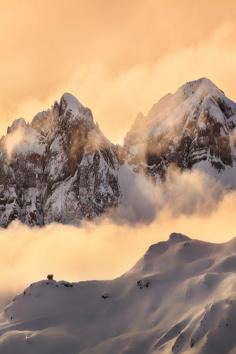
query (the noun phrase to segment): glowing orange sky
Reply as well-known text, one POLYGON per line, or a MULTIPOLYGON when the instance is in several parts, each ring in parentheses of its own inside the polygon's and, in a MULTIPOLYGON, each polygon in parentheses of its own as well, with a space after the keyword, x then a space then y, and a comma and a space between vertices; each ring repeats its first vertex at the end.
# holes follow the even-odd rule
POLYGON ((122 142, 123 137, 137 114, 141 109, 145 114, 152 104, 169 91, 173 91, 185 81, 204 76, 209 77, 231 97, 236 100, 236 49, 235 44, 236 30, 235 25, 236 5, 235 1, 201 0, 196 1, 182 0, 128 0, 124 1, 98 0, 21 0, 0 0, 0 46, 1 50, 0 81, 0 132, 4 133, 7 126, 11 121, 19 116, 23 116, 29 121, 36 112, 48 107, 66 91, 74 93, 83 103, 91 108, 97 121, 106 135, 115 142, 122 142))
MULTIPOLYGON (((235 24, 236 8, 236 0, 200 0, 196 1, 184 0, 82 0, 0 0, 0 118, 0 134, 4 134, 7 127, 13 119, 22 116, 29 120, 39 111, 47 108, 66 91, 74 93, 83 103, 91 108, 102 130, 112 141, 121 143, 124 136, 139 111, 146 113, 159 98, 168 92, 172 92, 186 81, 205 76, 214 81, 230 97, 236 101, 236 28, 235 24)), ((49 272, 54 272, 60 277, 71 279, 99 277, 113 277, 128 269, 145 251, 150 244, 167 238, 169 233, 173 231, 186 232, 191 236, 218 242, 231 238, 235 229, 235 198, 223 202, 221 206, 212 216, 204 218, 197 216, 173 218, 165 215, 162 220, 139 229, 107 224, 93 228, 89 236, 87 229, 51 225, 45 230, 37 230, 35 239, 35 232, 23 226, 18 226, 18 233, 14 228, 2 233, 0 237, 1 281, 6 288, 17 287, 40 278, 49 272), (65 248, 63 262, 59 252, 65 248), (55 242, 55 237, 59 237, 59 241, 55 242)))

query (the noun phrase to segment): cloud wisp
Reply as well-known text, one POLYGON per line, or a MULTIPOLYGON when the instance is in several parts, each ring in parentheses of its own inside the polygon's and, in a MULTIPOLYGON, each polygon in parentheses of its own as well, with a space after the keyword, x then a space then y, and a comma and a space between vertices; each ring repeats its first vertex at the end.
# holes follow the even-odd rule
POLYGON ((177 178, 168 177, 168 187, 163 185, 163 190, 154 186, 139 176, 135 182, 126 176, 127 170, 123 175, 127 182, 126 187, 129 191, 128 198, 116 213, 109 217, 96 222, 84 223, 79 227, 57 224, 53 224, 40 228, 30 228, 18 222, 14 222, 5 230, 0 230, 1 299, 11 292, 17 292, 21 290, 32 282, 45 278, 48 273, 53 273, 57 279, 66 279, 76 281, 91 279, 97 279, 112 278, 120 275, 129 269, 145 252, 150 245, 167 238, 172 231, 185 233, 192 237, 217 242, 226 241, 234 236, 234 231, 236 207, 236 192, 225 193, 219 185, 213 185, 212 181, 198 172, 182 174, 177 178), (142 222, 136 223, 141 218, 142 222))

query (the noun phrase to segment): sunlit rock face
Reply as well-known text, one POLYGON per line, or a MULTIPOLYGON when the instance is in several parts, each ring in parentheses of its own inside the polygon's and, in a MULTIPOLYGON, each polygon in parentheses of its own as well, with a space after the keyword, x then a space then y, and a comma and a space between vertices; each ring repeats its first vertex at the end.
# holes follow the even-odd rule
POLYGON ((16 218, 29 225, 42 225, 52 222, 56 222, 77 224, 82 219, 91 219, 101 214, 106 210, 117 206, 120 196, 120 192, 117 175, 119 166, 116 149, 103 135, 98 126, 94 123, 91 111, 85 107, 74 97, 68 93, 64 93, 59 103, 56 102, 50 110, 39 113, 33 118, 32 122, 28 124, 22 119, 15 120, 8 130, 7 135, 0 140, 0 225, 5 227, 16 218))
POLYGON ((234 137, 236 122, 236 104, 224 96, 224 93, 213 84, 210 80, 204 78, 187 83, 178 89, 175 94, 169 94, 164 97, 156 104, 151 109, 147 116, 139 114, 134 124, 125 139, 125 148, 128 152, 130 162, 156 180, 164 179, 169 168, 173 164, 182 170, 187 169, 197 168, 222 179, 226 184, 235 186, 235 172, 234 168, 235 152, 235 141, 234 137))

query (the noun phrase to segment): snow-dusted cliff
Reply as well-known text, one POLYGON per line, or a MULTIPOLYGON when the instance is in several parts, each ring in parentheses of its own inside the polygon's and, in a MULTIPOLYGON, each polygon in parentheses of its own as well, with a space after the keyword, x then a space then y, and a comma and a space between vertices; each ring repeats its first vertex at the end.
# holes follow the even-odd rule
POLYGON ((174 164, 182 170, 196 168, 201 170, 215 177, 220 179, 223 183, 232 187, 236 187, 235 153, 236 104, 227 98, 222 91, 215 86, 210 80, 203 78, 198 80, 187 83, 179 88, 175 94, 169 94, 165 96, 157 103, 151 109, 147 116, 144 116, 140 113, 125 139, 125 147, 129 155, 129 161, 138 168, 143 170, 157 180, 164 178, 170 165, 174 164))
POLYGON ((172 234, 168 241, 158 243, 150 247, 142 259, 128 272, 122 276, 111 281, 93 281, 70 283, 64 281, 44 280, 31 285, 8 305, 0 316, 0 354, 6 354, 18 354, 79 354, 104 354, 119 353, 146 354, 150 353, 223 354, 236 353, 236 294, 236 240, 221 244, 213 244, 192 239, 180 234, 172 234))
POLYGON ((101 132, 97 124, 95 124, 90 109, 86 108, 71 94, 65 93, 59 103, 55 103, 51 109, 37 114, 29 124, 23 119, 17 119, 8 130, 7 135, 0 140, 0 226, 5 227, 15 218, 31 226, 57 222, 77 225, 82 219, 92 219, 105 213, 110 209, 116 209, 124 200, 127 207, 127 193, 129 187, 122 188, 124 179, 120 166, 129 164, 128 168, 138 174, 151 177, 157 183, 164 180, 170 167, 174 165, 180 171, 196 169, 211 176, 228 188, 236 188, 235 146, 236 104, 230 100, 209 80, 204 78, 186 84, 179 88, 175 94, 168 94, 154 105, 146 117, 140 114, 126 137, 123 147, 113 145, 101 132))
POLYGON ((8 130, 7 135, 0 140, 0 225, 4 227, 17 218, 29 225, 42 225, 52 222, 70 223, 77 224, 83 218, 89 219, 99 215, 108 209, 117 206, 120 196, 120 191, 118 183, 118 169, 119 165, 115 146, 110 143, 103 135, 93 120, 92 112, 83 106, 76 98, 66 92, 58 103, 56 102, 50 110, 37 114, 29 125, 22 119, 17 119, 8 130))

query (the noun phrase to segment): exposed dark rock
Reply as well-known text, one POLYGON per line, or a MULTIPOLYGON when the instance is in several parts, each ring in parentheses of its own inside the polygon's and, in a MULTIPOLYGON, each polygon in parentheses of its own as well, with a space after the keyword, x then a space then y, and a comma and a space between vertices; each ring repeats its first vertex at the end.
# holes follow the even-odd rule
POLYGON ((87 108, 82 106, 76 98, 69 94, 64 94, 59 104, 55 103, 52 109, 36 115, 30 124, 26 124, 24 120, 16 120, 8 130, 8 135, 0 140, 0 226, 5 227, 12 221, 16 219, 31 226, 37 225, 41 226, 53 222, 57 222, 69 224, 77 224, 83 219, 91 219, 100 215, 110 208, 114 208, 118 205, 120 194, 118 179, 118 172, 119 164, 115 146, 110 143, 103 135, 93 120, 92 112, 87 108), (9 150, 8 143, 10 138, 14 144, 14 132, 21 134, 23 139, 9 150))
POLYGON ((196 81, 190 82, 179 88, 175 94, 166 96, 154 105, 146 117, 139 115, 135 123, 125 138, 125 148, 128 152, 130 163, 134 164, 138 170, 142 170, 146 174, 150 176, 155 180, 164 179, 170 166, 174 165, 181 170, 190 169, 194 168, 198 164, 204 162, 206 166, 213 167, 218 172, 224 171, 226 167, 232 167, 234 158, 232 150, 232 138, 234 135, 234 129, 236 125, 236 104, 224 96, 223 92, 216 87, 210 80, 204 79, 200 79, 196 81))

